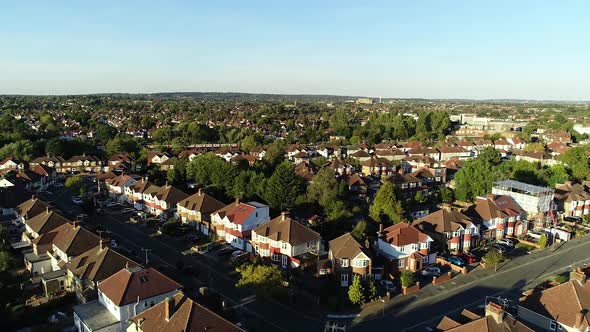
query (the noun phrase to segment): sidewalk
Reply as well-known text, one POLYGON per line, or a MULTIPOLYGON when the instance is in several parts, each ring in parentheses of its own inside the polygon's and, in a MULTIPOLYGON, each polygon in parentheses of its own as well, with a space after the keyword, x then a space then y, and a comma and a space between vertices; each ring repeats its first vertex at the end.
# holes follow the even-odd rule
MULTIPOLYGON (((513 258, 499 265, 496 273, 493 268, 484 269, 479 265, 466 275, 457 274, 448 282, 438 285, 429 284, 425 286, 417 292, 406 296, 400 294, 393 298, 384 305, 386 311, 390 308, 401 304, 411 299, 415 299, 423 301, 455 291, 461 287, 465 287, 482 281, 490 277, 501 275, 515 269, 529 264, 544 258, 559 254, 577 247, 588 242, 588 237, 582 237, 541 250, 534 251, 530 254, 513 258)), ((370 303, 366 304, 360 313, 361 317, 379 316, 383 308, 383 304, 378 300, 370 303)))

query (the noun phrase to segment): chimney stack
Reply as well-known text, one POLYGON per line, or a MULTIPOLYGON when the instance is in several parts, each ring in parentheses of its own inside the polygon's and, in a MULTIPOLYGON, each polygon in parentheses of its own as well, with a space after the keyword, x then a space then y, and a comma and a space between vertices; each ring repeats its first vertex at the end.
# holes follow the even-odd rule
POLYGON ((199 188, 198 191, 198 195, 201 196, 203 194, 202 189, 203 188, 199 188))
POLYGON ((569 275, 570 280, 575 280, 579 282, 581 284, 579 285, 584 285, 586 282, 587 278, 586 274, 580 269, 578 268, 572 270, 569 275))
POLYGON ((173 313, 173 309, 172 307, 174 304, 174 299, 169 297, 165 299, 164 310, 164 317, 166 321, 169 321, 173 313))
POLYGON ((383 225, 381 222, 379 225, 379 232, 380 234, 383 233, 383 228, 384 230, 383 225))
POLYGON ((49 211, 49 206, 46 206, 46 213, 49 214, 50 210, 49 211))
POLYGON ((493 302, 489 302, 485 307, 485 316, 491 316, 496 322, 498 324, 502 323, 504 316, 504 311, 502 306, 498 304, 493 302))
POLYGON ((238 197, 236 197, 236 199, 235 203, 238 204, 240 203, 240 198, 238 197))
POLYGON ((286 220, 286 219, 289 214, 287 211, 283 211, 282 213, 281 211, 281 219, 282 221, 286 220))

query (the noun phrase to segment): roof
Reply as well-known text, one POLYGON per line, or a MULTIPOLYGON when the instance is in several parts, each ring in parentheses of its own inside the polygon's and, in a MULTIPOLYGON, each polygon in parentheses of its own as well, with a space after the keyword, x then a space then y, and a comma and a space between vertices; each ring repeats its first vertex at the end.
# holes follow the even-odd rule
POLYGON ((138 297, 141 300, 164 294, 176 290, 180 290, 182 286, 156 270, 152 268, 141 269, 139 268, 124 268, 98 284, 98 289, 102 292, 113 302, 120 307, 137 301, 138 297))
POLYGON ((194 211, 198 211, 205 214, 209 214, 220 209, 225 206, 223 203, 217 200, 211 196, 199 190, 200 191, 178 202, 177 204, 189 210, 194 211))
POLYGON ((469 332, 473 331, 492 332, 532 332, 533 330, 521 322, 506 314, 502 314, 502 320, 498 323, 492 315, 480 316, 468 310, 464 309, 459 316, 454 319, 444 316, 436 327, 436 331, 469 332))
POLYGON ((408 224, 404 223, 399 223, 388 227, 383 230, 383 234, 385 235, 385 241, 395 246, 402 246, 410 244, 421 243, 433 240, 428 236, 416 228, 408 224))
POLYGON ((275 241, 283 241, 292 245, 296 245, 321 239, 320 234, 301 224, 291 218, 285 214, 280 214, 282 215, 265 224, 261 225, 254 229, 257 235, 263 236, 275 241))
POLYGON ((494 187, 502 188, 513 189, 524 192, 528 194, 549 193, 552 191, 550 188, 546 187, 537 186, 517 181, 513 180, 503 180, 497 181, 494 185, 494 187))
POLYGON ((241 224, 248 219, 248 218, 256 209, 256 207, 245 203, 238 203, 231 208, 227 213, 226 216, 232 223, 237 224, 241 224))
POLYGON ((555 191, 554 195, 557 200, 568 201, 568 202, 573 201, 581 201, 590 200, 590 193, 588 190, 588 188, 580 184, 563 183, 565 184, 555 184, 555 191))
POLYGON ((570 327, 575 327, 577 314, 584 313, 582 325, 578 330, 583 331, 590 327, 590 291, 588 284, 582 285, 578 280, 571 280, 561 284, 527 296, 520 304, 522 306, 539 314, 552 319, 570 327))
POLYGON ((46 212, 50 205, 39 199, 34 197, 20 204, 16 208, 16 212, 22 216, 26 215, 28 219, 32 218, 43 212, 46 212))
POLYGON ((444 209, 441 209, 437 211, 416 220, 411 224, 425 231, 432 231, 440 233, 451 232, 469 227, 473 223, 471 219, 462 213, 455 211, 448 211, 444 209))
POLYGON ((238 332, 243 330, 227 320, 192 300, 182 293, 178 293, 139 314, 131 319, 135 324, 141 324, 141 331, 146 332, 157 332, 161 331, 174 332, 211 331, 216 332, 238 332), (167 320, 166 313, 167 307, 170 315, 167 320))
POLYGON ((330 241, 329 242, 330 250, 334 258, 347 258, 351 259, 357 256, 362 253, 366 254, 364 251, 365 248, 360 244, 354 238, 350 233, 346 233, 330 241))
POLYGON ((70 257, 75 257, 89 250, 90 249, 99 245, 100 238, 96 235, 85 229, 79 226, 75 226, 69 223, 61 226, 55 230, 57 234, 53 242, 54 245, 70 257))
POLYGON ((26 220, 26 225, 33 230, 36 234, 42 234, 55 229, 65 224, 69 224, 69 220, 54 211, 46 210, 47 212, 41 213, 30 219, 26 220))
POLYGON ((90 330, 95 331, 108 327, 112 325, 119 324, 120 322, 103 304, 96 300, 88 303, 78 305, 73 307, 73 310, 76 314, 84 323, 90 330))
POLYGON ((188 197, 188 195, 182 191, 173 186, 169 185, 162 186, 164 187, 160 187, 152 186, 158 190, 151 193, 156 196, 159 200, 164 201, 169 204, 175 204, 180 201, 188 197))
POLYGON ((520 215, 525 212, 516 201, 509 196, 505 195, 490 195, 487 197, 478 197, 474 205, 472 205, 465 210, 464 213, 472 218, 480 220, 488 221, 495 218, 506 218, 520 215))
POLYGON ((96 282, 106 279, 120 270, 127 267, 134 267, 140 265, 110 248, 105 246, 103 247, 97 246, 73 258, 68 264, 68 269, 78 278, 90 280, 96 282))

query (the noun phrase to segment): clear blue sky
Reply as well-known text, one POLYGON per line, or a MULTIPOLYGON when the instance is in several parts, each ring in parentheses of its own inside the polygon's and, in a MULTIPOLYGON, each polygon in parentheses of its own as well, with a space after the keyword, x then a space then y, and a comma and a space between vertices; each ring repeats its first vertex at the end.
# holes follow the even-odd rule
POLYGON ((502 98, 590 100, 590 1, 441 1, 207 1, 9 1, 0 0, 0 94, 59 94, 113 92, 214 91, 358 95, 393 97, 452 98, 502 98))

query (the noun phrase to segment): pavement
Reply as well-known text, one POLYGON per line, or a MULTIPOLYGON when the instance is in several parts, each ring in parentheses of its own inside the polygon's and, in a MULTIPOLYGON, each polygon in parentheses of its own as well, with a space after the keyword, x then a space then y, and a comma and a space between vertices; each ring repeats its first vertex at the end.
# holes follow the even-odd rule
POLYGON ((439 285, 430 285, 411 295, 406 296, 400 295, 384 304, 377 301, 365 307, 357 317, 352 320, 352 330, 365 331, 370 331, 387 328, 397 331, 426 331, 428 327, 434 327, 443 316, 456 314, 467 308, 481 307, 487 296, 500 296, 517 302, 523 291, 539 285, 555 274, 567 272, 574 266, 590 263, 590 258, 587 253, 590 248, 590 242, 586 236, 558 245, 559 247, 536 251, 528 255, 517 257, 505 263, 499 264, 497 273, 493 268, 487 269, 478 268, 466 275, 453 278, 450 282, 439 285))

